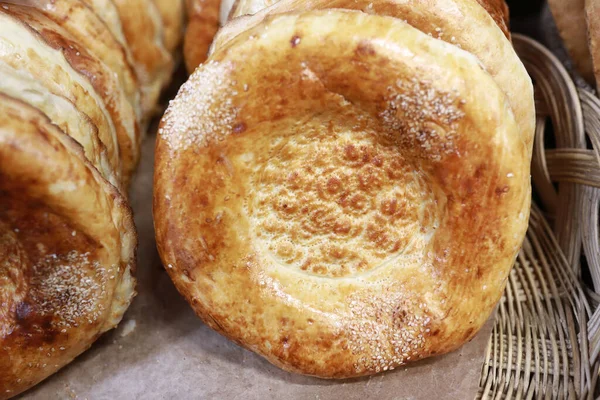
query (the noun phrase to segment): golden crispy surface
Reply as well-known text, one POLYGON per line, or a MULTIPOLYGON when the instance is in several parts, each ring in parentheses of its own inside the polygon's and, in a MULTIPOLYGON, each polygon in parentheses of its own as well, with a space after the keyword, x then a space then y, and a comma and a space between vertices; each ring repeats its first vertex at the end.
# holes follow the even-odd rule
POLYGON ((244 210, 250 220, 251 236, 255 238, 257 247, 281 264, 295 270, 313 275, 328 277, 354 276, 369 271, 388 262, 397 262, 403 259, 403 253, 419 251, 439 224, 434 194, 430 185, 415 164, 398 152, 393 141, 380 140, 377 125, 369 124, 367 115, 356 115, 356 110, 349 107, 325 115, 317 116, 288 128, 289 119, 262 128, 286 133, 290 140, 274 141, 256 161, 258 165, 252 172, 249 184, 255 191, 253 198, 248 200, 244 210))
MULTIPOLYGON (((221 29, 215 38, 212 49, 216 49, 242 32, 257 24, 269 15, 297 10, 343 8, 358 10, 371 14, 390 16, 401 19, 423 32, 457 46, 475 55, 481 62, 507 96, 523 138, 530 149, 533 145, 535 119, 533 91, 529 77, 508 39, 503 37, 502 31, 507 28, 499 18, 492 19, 485 10, 473 0, 394 0, 374 2, 367 0, 280 0, 273 5, 250 17, 238 17, 221 29)), ((240 0, 233 14, 244 12, 244 6, 252 7, 260 5, 254 0, 240 0)), ((488 8, 500 7, 501 2, 489 3, 488 8)), ((248 13, 253 13, 255 9, 249 9, 248 13)))
POLYGON ((122 163, 124 181, 126 186, 134 171, 140 158, 139 150, 141 139, 140 128, 138 122, 141 116, 140 93, 132 67, 127 63, 125 50, 115 39, 106 26, 92 10, 78 0, 26 0, 27 8, 11 5, 5 10, 22 22, 26 23, 54 47, 71 48, 72 52, 67 52, 66 59, 78 72, 89 80, 97 94, 101 97, 115 127, 119 149, 119 157, 122 163))
POLYGON ((188 17, 188 24, 184 39, 184 56, 187 72, 192 73, 196 67, 206 60, 210 45, 219 27, 219 15, 221 0, 186 0, 186 4, 188 17))
POLYGON ((0 94, 0 260, 0 371, 0 398, 11 397, 37 383, 62 367, 87 348, 103 332, 115 326, 121 318, 134 293, 134 278, 136 236, 131 213, 124 199, 114 187, 108 183, 86 159, 80 147, 38 111, 24 103, 0 94))
POLYGON ((162 122, 157 143, 154 209, 158 248, 169 275, 197 313, 209 326, 287 370, 330 379, 366 375, 455 349, 475 335, 499 299, 526 229, 530 198, 529 153, 505 95, 475 57, 456 47, 433 38, 398 19, 350 11, 333 10, 273 16, 222 46, 191 77, 170 106, 162 122))

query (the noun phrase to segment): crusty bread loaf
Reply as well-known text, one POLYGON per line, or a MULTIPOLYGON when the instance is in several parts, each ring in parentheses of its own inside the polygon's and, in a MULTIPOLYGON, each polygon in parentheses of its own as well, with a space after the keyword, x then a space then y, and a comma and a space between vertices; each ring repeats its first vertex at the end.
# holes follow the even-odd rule
POLYGON ((0 59, 15 69, 26 71, 56 94, 69 99, 76 104, 78 109, 85 113, 97 127, 99 137, 106 149, 111 166, 120 180, 122 176, 122 167, 116 126, 111 116, 105 91, 99 88, 109 85, 107 81, 113 74, 104 74, 98 79, 90 79, 96 71, 102 73, 102 67, 95 58, 79 56, 86 50, 78 47, 62 31, 62 36, 57 25, 52 26, 49 30, 45 30, 42 24, 46 21, 50 26, 50 21, 35 13, 35 9, 28 9, 15 5, 5 8, 0 8, 0 23, 2 27, 2 39, 9 44, 6 51, 0 54, 0 59), (24 16, 28 20, 22 21, 19 16, 24 16), (36 26, 36 21, 41 23, 36 26), (27 9, 29 14, 24 13, 27 9))
POLYGON ((163 27, 165 48, 172 54, 174 54, 180 45, 183 37, 184 29, 184 24, 185 6, 183 0, 174 1, 172 0, 153 0, 161 16, 162 23, 163 27))
MULTIPOLYGON (((219 26, 225 25, 228 21, 244 15, 252 15, 276 4, 279 0, 187 0, 188 18, 188 27, 185 38, 184 53, 187 68, 190 73, 207 58, 207 50, 219 26)), ((509 15, 507 6, 504 0, 477 0, 478 4, 482 6, 495 21, 504 33, 508 36, 509 15)), ((413 1, 404 3, 411 4, 417 4, 422 7, 437 8, 434 4, 424 0, 417 2, 413 1)), ((312 4, 308 3, 296 2, 296 8, 303 10, 312 9, 312 4)), ((345 5, 347 9, 359 9, 358 6, 345 5)), ((375 2, 376 7, 379 2, 375 2)))
POLYGON ((157 0, 118 2, 111 0, 0 0, 0 376, 0 400, 14 396, 54 373, 86 349, 104 332, 117 325, 135 294, 135 253, 137 237, 125 195, 140 156, 141 133, 155 109, 160 92, 170 79, 175 55, 169 52, 178 48, 182 31, 182 0, 169 3, 157 0))
POLYGON ((65 365, 90 346, 98 336, 118 323, 134 294, 134 280, 136 236, 131 213, 123 196, 88 161, 80 146, 34 107, 0 94, 0 246, 0 336, 0 398, 11 397, 30 387, 65 365))
POLYGON ((186 4, 188 16, 188 24, 185 35, 183 48, 186 67, 189 73, 192 73, 196 67, 206 60, 209 48, 216 33, 219 27, 219 16, 221 0, 186 0, 186 4))
POLYGON ((286 370, 326 378, 345 378, 372 374, 455 349, 476 335, 498 301, 526 231, 530 204, 529 166, 533 133, 533 89, 520 60, 511 55, 500 62, 485 51, 514 54, 502 29, 475 0, 465 8, 450 8, 412 7, 420 2, 364 3, 365 9, 334 2, 336 9, 314 10, 292 8, 283 13, 265 14, 221 43, 184 85, 162 119, 156 150, 154 212, 158 249, 166 269, 179 291, 208 326, 286 370), (482 16, 478 24, 468 17, 467 8, 482 16), (509 82, 520 87, 521 94, 510 96, 509 82), (403 19, 389 10, 400 9, 407 3, 403 19))
POLYGON ((57 23, 65 30, 87 51, 103 62, 118 79, 119 85, 123 90, 128 101, 133 108, 138 119, 141 118, 140 89, 130 52, 122 34, 120 22, 116 23, 117 29, 110 29, 110 25, 89 6, 79 0, 26 0, 27 5, 32 6, 57 23))
POLYGON ((173 57, 166 49, 161 15, 153 0, 112 0, 116 6, 122 23, 124 34, 134 60, 142 92, 142 108, 145 115, 149 116, 156 113, 156 107, 161 91, 170 80, 174 64, 173 57))
MULTIPOLYGON (((509 41, 504 39, 502 35, 509 36, 506 26, 508 15, 496 2, 491 2, 487 8, 495 11, 496 18, 492 18, 479 4, 472 0, 385 0, 374 3, 368 0, 281 0, 253 15, 235 18, 218 33, 213 42, 213 49, 223 45, 234 37, 259 23, 266 17, 275 14, 308 9, 350 9, 398 18, 406 22, 423 32, 457 46, 471 53, 477 57, 507 96, 514 113, 522 135, 530 149, 533 145, 533 135, 535 124, 535 113, 531 88, 531 80, 509 41)), ((261 0, 239 0, 232 11, 233 15, 242 14, 251 14, 251 10, 260 9, 261 0)))
MULTIPOLYGON (((88 115, 78 109, 77 104, 67 98, 53 92, 32 75, 25 71, 16 69, 0 61, 0 92, 14 99, 19 100, 36 108, 48 117, 52 123, 56 125, 64 132, 77 141, 82 147, 86 157, 105 179, 117 187, 122 187, 108 159, 106 148, 99 138, 97 127, 88 115)), ((46 66, 53 66, 50 62, 46 66)))

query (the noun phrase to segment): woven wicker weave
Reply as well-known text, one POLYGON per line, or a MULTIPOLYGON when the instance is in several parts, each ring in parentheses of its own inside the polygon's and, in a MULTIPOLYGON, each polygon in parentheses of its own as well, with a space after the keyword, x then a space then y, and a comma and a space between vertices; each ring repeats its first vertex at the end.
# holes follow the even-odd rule
POLYGON ((600 343, 600 264, 599 222, 600 188, 600 102, 589 89, 577 87, 562 64, 552 53, 536 42, 523 36, 514 35, 514 45, 534 81, 536 93, 537 124, 532 171, 532 177, 537 205, 533 206, 528 233, 500 304, 482 372, 479 397, 495 399, 506 398, 589 399, 598 394, 598 383, 600 343), (592 283, 589 288, 583 281, 592 283))

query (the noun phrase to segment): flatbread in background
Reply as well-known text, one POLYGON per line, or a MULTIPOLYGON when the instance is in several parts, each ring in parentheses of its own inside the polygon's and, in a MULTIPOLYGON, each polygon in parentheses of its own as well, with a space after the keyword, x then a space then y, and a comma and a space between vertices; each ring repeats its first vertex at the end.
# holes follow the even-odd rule
POLYGON ((597 86, 600 86, 600 0, 585 0, 585 15, 587 23, 587 27, 589 38, 589 49, 593 63, 593 73, 594 73, 597 86))
MULTIPOLYGON (((547 0, 556 23, 559 32, 578 72, 582 75, 584 79, 590 83, 594 82, 594 67, 592 63, 592 58, 588 44, 588 31, 586 21, 586 3, 598 3, 598 0, 547 0)), ((596 19, 600 18, 600 14, 596 14, 596 19)))

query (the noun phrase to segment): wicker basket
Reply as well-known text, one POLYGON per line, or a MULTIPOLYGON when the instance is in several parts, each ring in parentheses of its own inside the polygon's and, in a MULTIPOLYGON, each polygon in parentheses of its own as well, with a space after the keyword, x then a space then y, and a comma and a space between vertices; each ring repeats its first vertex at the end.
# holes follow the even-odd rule
POLYGON ((598 394, 600 339, 600 255, 599 229, 600 181, 600 101, 589 88, 577 87, 561 61, 540 44, 524 36, 514 35, 514 45, 534 81, 537 113, 537 124, 532 167, 532 175, 535 197, 528 233, 500 304, 482 372, 479 398, 514 398, 591 399, 598 394))

